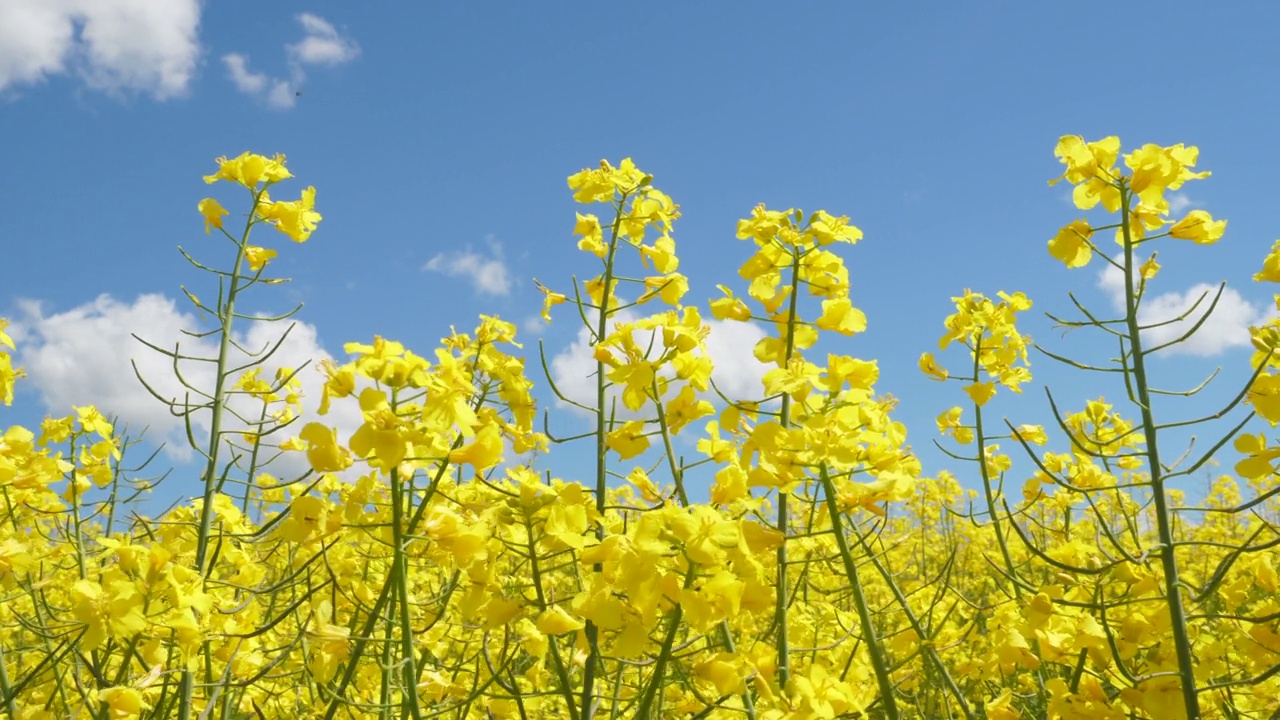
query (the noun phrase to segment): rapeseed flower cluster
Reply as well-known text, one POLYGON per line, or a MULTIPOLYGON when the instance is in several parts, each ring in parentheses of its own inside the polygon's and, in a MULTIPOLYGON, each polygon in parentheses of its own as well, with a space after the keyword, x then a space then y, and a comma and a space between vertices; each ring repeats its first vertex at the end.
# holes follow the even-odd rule
MULTIPOLYGON (((1202 177, 1196 148, 1145 146, 1122 157, 1118 139, 1062 138, 1057 147, 1078 208, 1118 214, 1117 223, 1074 220, 1049 242, 1049 253, 1071 268, 1091 261, 1095 231, 1116 228, 1127 289, 1124 318, 1061 321, 1110 333, 1121 349, 1111 368, 1076 360, 1035 344, 1017 325, 1033 302, 1023 292, 957 295, 937 347, 918 361, 926 376, 965 391, 936 421, 963 473, 924 477, 891 396, 877 391, 878 361, 823 349, 852 346, 868 326, 842 253, 864 238, 848 217, 759 205, 737 224, 737 238, 750 242, 737 289, 725 283, 707 306, 691 303, 674 236, 680 207, 629 159, 582 170, 567 182, 581 204, 571 233, 594 271, 586 281, 542 284, 544 320, 576 317, 587 326, 594 365, 594 398, 569 398, 546 376, 549 390, 590 418, 588 431, 561 438, 540 407, 514 324, 490 315, 420 354, 389 337, 345 344, 346 360, 266 373, 260 360, 237 366, 219 352, 215 385, 169 406, 178 414, 208 413, 214 427, 191 445, 208 464, 191 500, 148 518, 129 499, 148 488, 125 459, 136 442, 93 406, 0 433, 0 714, 18 718, 753 718, 761 720, 836 718, 1267 718, 1280 707, 1279 443, 1243 427, 1256 414, 1280 422, 1279 324, 1256 327, 1250 386, 1218 414, 1246 413, 1205 455, 1163 461, 1146 361, 1153 352, 1136 314, 1159 265, 1133 257, 1136 247, 1165 236, 1211 245, 1226 226, 1199 209, 1173 221, 1165 192, 1202 177), (1051 392, 1049 425, 992 421, 1000 388, 1020 392, 1030 381, 1031 353, 1124 378, 1123 399, 1093 398, 1065 413, 1051 392), (768 368, 755 395, 729 398, 718 385, 707 342, 713 321, 753 323, 767 330, 750 351, 768 368), (1195 508, 1170 484, 1230 445, 1240 459, 1195 508), (595 476, 566 479, 536 468, 562 451, 587 455, 595 476), (348 436, 326 419, 341 404, 359 411, 360 425, 348 436), (304 397, 298 375, 322 373, 321 397, 304 397), (289 476, 270 462, 283 453, 307 468, 289 476), (1014 477, 1018 448, 1032 470, 1014 477)), ((235 256, 214 305, 186 296, 215 319, 224 351, 247 290, 277 281, 264 275, 278 252, 250 242, 262 223, 301 243, 319 228, 312 187, 290 202, 269 195, 292 175, 283 158, 244 153, 205 179, 239 186, 250 194, 242 235, 229 233, 230 212, 212 197, 197 204, 207 230, 232 240, 235 256)), ((22 373, 0 320, 0 395, 8 402, 22 373)), ((1275 250, 1258 279, 1274 279, 1275 250)))

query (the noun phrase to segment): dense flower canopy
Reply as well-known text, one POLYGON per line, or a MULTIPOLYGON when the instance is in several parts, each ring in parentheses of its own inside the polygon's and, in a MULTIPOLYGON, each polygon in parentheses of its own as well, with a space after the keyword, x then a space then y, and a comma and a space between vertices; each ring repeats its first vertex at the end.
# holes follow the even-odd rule
MULTIPOLYGON (((705 307, 690 302, 673 235, 681 208, 628 158, 570 176, 573 198, 600 213, 578 213, 571 232, 596 274, 574 285, 541 284, 544 319, 578 317, 590 335, 597 393, 593 406, 561 398, 591 416, 591 431, 570 439, 549 433, 514 325, 490 315, 421 354, 383 336, 346 344, 347 362, 322 362, 322 397, 302 397, 296 368, 264 378, 260 360, 240 368, 218 355, 216 383, 170 408, 214 417, 208 437, 191 441, 208 464, 196 498, 151 518, 129 504, 145 486, 121 459, 134 442, 93 406, 0 433, 0 710, 15 718, 739 718, 1271 718, 1280 696, 1280 489, 1275 438, 1242 430, 1254 416, 1280 423, 1280 319, 1253 329, 1253 379, 1221 412, 1246 415, 1206 455, 1170 465, 1160 458, 1146 357, 1137 310, 1161 266, 1135 251, 1167 237, 1209 246, 1223 238, 1226 223, 1199 209, 1173 219, 1164 192, 1201 178, 1196 147, 1147 145, 1123 155, 1119 140, 1063 137, 1056 148, 1078 208, 1116 216, 1069 221, 1048 243, 1049 254, 1072 269, 1102 257, 1125 273, 1125 318, 1079 322, 1114 335, 1130 397, 1055 400, 1049 426, 992 421, 994 399, 1029 382, 1035 345, 1017 324, 1034 303, 1024 292, 958 293, 935 350, 920 355, 920 371, 940 383, 960 382, 936 426, 963 472, 924 477, 891 396, 877 392, 877 361, 817 349, 824 338, 858 338, 870 321, 850 298, 852 278, 839 252, 864 238, 847 216, 757 206, 736 227, 750 254, 737 270, 744 287, 723 285, 705 307), (728 397, 715 385, 706 318, 770 328, 750 352, 768 367, 756 397, 728 397), (1232 474, 1219 476, 1202 508, 1188 508, 1170 481, 1197 470, 1228 444, 1239 455, 1232 474), (558 452, 589 454, 597 474, 578 480, 535 469, 558 452), (324 420, 339 403, 358 409, 362 424, 347 437, 324 420), (281 452, 305 459, 308 472, 279 478, 270 463, 281 452), (1119 259, 1093 244, 1097 233, 1114 228, 1119 259), (691 489, 694 476, 710 479, 705 503, 691 489), (1035 468, 1027 478, 1013 475, 1015 454, 1035 468), (688 459, 674 445, 680 435, 696 453, 688 459)), ((292 177, 283 158, 243 153, 204 179, 249 193, 244 233, 231 235, 218 198, 198 202, 205 229, 235 243, 231 270, 191 261, 220 279, 217 304, 192 303, 218 320, 225 351, 233 323, 263 321, 236 309, 249 289, 278 281, 265 275, 278 250, 249 243, 252 230, 265 223, 300 244, 319 228, 313 187, 291 202, 272 200, 268 192, 292 177)), ((9 402, 22 373, 0 319, 0 397, 9 402)), ((1255 279, 1280 280, 1280 241, 1255 279)))

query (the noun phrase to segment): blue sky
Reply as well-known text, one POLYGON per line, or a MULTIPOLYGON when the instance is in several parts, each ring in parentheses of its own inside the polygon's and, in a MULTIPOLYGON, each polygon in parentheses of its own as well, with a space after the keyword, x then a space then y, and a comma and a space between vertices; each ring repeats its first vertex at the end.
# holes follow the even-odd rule
MULTIPOLYGON (((1280 148, 1274 141, 1280 49, 1268 34, 1280 17, 1273 4, 1111 3, 591 3, 156 3, 15 1, 0 6, 0 128, 7 170, 0 174, 0 246, 8 272, 0 289, 0 315, 14 319, 30 375, 0 422, 32 424, 72 403, 98 402, 163 431, 167 420, 137 388, 127 360, 142 353, 127 333, 168 338, 187 320, 178 286, 203 287, 175 245, 215 258, 224 248, 205 236, 194 205, 212 191, 201 181, 219 155, 284 152, 297 178, 286 195, 313 184, 324 222, 303 247, 281 242, 273 270, 295 281, 254 308, 272 312, 303 302, 298 358, 310 351, 342 357, 342 343, 381 334, 427 355, 451 325, 468 330, 481 312, 534 328, 539 298, 532 277, 560 290, 596 271, 571 238, 575 207, 564 178, 605 158, 633 157, 683 208, 675 233, 693 304, 717 296, 716 282, 742 289, 736 273, 750 246, 734 238, 735 222, 758 203, 848 214, 867 238, 847 253, 855 301, 869 316, 869 332, 828 348, 881 362, 880 391, 893 393, 928 471, 957 466, 930 448, 936 414, 965 400, 958 385, 930 384, 915 367, 920 353, 935 348, 953 294, 1023 290, 1037 303, 1024 329, 1054 349, 1101 361, 1112 347, 1051 331, 1041 311, 1069 312, 1068 290, 1109 309, 1099 263, 1069 273, 1046 253, 1045 241, 1076 216, 1066 188, 1046 186, 1061 171, 1051 152, 1059 135, 1119 135, 1127 148, 1146 142, 1198 144, 1210 180, 1189 184, 1174 202, 1181 208, 1201 207, 1230 221, 1225 240, 1210 249, 1163 240, 1158 307, 1183 308, 1197 283, 1229 282, 1234 289, 1190 352, 1158 362, 1168 386, 1194 385, 1192 378, 1224 366, 1215 398, 1226 397, 1248 368, 1245 328, 1268 314, 1273 290, 1250 282, 1280 229, 1274 208, 1280 148)), ((1015 422, 1050 422, 1041 386, 1048 381, 1071 408, 1113 389, 1036 357, 1036 381, 1025 396, 995 407, 1015 422)), ((577 333, 566 311, 538 334, 552 355, 569 351, 577 333)))

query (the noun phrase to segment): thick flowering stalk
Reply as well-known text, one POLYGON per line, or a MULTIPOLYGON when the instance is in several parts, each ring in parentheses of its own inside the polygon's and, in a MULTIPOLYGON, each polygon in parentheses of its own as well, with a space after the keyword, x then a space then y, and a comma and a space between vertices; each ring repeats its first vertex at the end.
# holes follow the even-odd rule
MULTIPOLYGON (((214 386, 211 393, 201 389, 189 388, 209 399, 203 406, 182 406, 181 414, 188 420, 196 408, 210 412, 210 430, 206 447, 194 447, 207 460, 202 478, 203 492, 196 542, 195 568, 202 576, 210 573, 209 552, 213 542, 214 496, 221 484, 219 461, 224 439, 223 423, 228 410, 227 385, 232 363, 233 325, 237 315, 236 304, 242 291, 259 282, 263 269, 276 252, 249 244, 250 233, 256 224, 268 222, 297 243, 306 242, 321 217, 314 209, 314 188, 307 188, 299 201, 271 201, 268 191, 275 183, 291 177, 280 154, 272 158, 246 153, 234 159, 219 158, 218 172, 204 178, 207 183, 226 181, 240 185, 249 192, 251 209, 240 237, 232 237, 223 227, 223 217, 229 213, 214 199, 208 197, 197 205, 204 218, 206 233, 215 228, 236 246, 236 254, 229 273, 208 270, 229 282, 224 295, 220 284, 219 303, 213 309, 204 306, 188 292, 188 297, 202 310, 211 311, 219 321, 219 348, 214 364, 214 386), (247 264, 252 275, 245 275, 243 270, 247 264)), ((185 720, 191 713, 195 679, 194 673, 188 669, 183 675, 179 705, 181 717, 185 720)), ((173 351, 159 350, 176 361, 186 358, 173 351)), ((208 269, 183 253, 196 268, 208 269)), ((266 358, 256 358, 249 366, 261 363, 266 358)))
MULTIPOLYGON (((1145 463, 1157 545, 1150 551, 1160 558, 1164 605, 1168 613, 1182 715, 1190 720, 1199 720, 1202 712, 1186 602, 1187 594, 1176 550, 1182 544, 1175 536, 1175 520, 1168 480, 1208 462, 1212 450, 1189 470, 1175 473, 1161 461, 1158 432, 1162 426, 1155 420, 1147 360, 1152 354, 1188 338, 1216 307, 1216 298, 1202 318, 1177 340, 1149 348, 1146 343, 1149 327, 1140 321, 1139 307, 1148 282, 1154 279, 1160 268, 1154 256, 1140 265, 1135 255, 1138 246, 1164 236, 1210 245, 1222 237, 1227 222, 1215 220, 1204 210, 1193 210, 1176 223, 1166 218, 1170 208, 1165 192, 1178 189, 1185 182, 1206 177, 1210 173, 1193 171, 1199 153, 1195 147, 1146 145, 1123 157, 1128 174, 1113 167, 1120 155, 1120 142, 1115 136, 1091 143, 1069 135, 1061 139, 1055 152, 1066 167, 1063 177, 1074 185, 1073 196, 1077 207, 1087 210, 1101 204, 1107 211, 1119 214, 1114 237, 1123 250, 1119 258, 1108 261, 1122 273, 1124 306, 1123 332, 1108 329, 1090 315, 1088 324, 1102 327, 1120 338, 1124 353, 1120 362, 1131 401, 1137 406, 1141 419, 1136 431, 1073 438, 1080 455, 1119 459, 1119 468, 1132 470, 1140 457, 1145 463), (1125 444, 1142 445, 1136 453, 1125 458, 1116 451, 1125 444), (1150 235, 1168 225, 1167 232, 1150 235)), ((1071 268, 1087 265, 1096 249, 1091 239, 1095 229, 1083 218, 1064 227, 1049 243, 1049 253, 1071 268)), ((1078 473, 1068 481, 1059 481, 1078 491, 1116 483, 1110 476, 1091 469, 1091 474, 1078 473)), ((1158 692, 1158 683, 1142 684, 1117 657, 1118 665, 1131 682, 1149 692, 1158 692)), ((1123 558, 1130 557, 1113 531, 1104 524, 1100 527, 1123 558)), ((1101 427, 1102 414, 1092 413, 1093 422, 1101 427)), ((1058 480, 1042 463, 1041 468, 1052 481, 1058 480)), ((1234 429, 1214 449, 1221 446, 1235 433, 1234 429)), ((1235 406, 1233 401, 1220 415, 1235 406)), ((1100 508, 1089 499, 1096 513, 1100 508)))
POLYGON ((1195 669, 1184 601, 1184 592, 1175 551, 1175 541, 1172 529, 1173 515, 1170 510, 1162 463, 1160 459, 1156 424, 1151 403, 1152 395, 1146 369, 1148 352, 1144 351, 1137 309, 1134 250, 1136 240, 1130 209, 1131 182, 1121 179, 1118 183, 1120 192, 1121 230, 1123 234, 1126 325, 1132 365, 1132 385, 1141 416, 1158 539, 1160 544, 1159 552, 1163 573, 1165 596, 1169 611, 1172 636, 1176 654, 1184 708, 1187 720, 1199 720, 1201 716, 1195 669))
MULTIPOLYGON (((773 630, 778 685, 800 703, 813 678, 793 673, 789 610, 793 600, 788 542, 797 520, 791 514, 794 487, 804 483, 811 510, 803 529, 813 533, 817 504, 810 495, 804 467, 816 468, 836 549, 843 562, 864 642, 879 689, 881 707, 886 717, 899 717, 888 657, 872 617, 872 610, 848 543, 842 515, 854 507, 880 512, 877 502, 904 498, 918 469, 910 455, 893 446, 902 440, 890 430, 883 405, 872 398, 872 385, 878 373, 875 363, 844 356, 829 355, 826 374, 803 358, 803 351, 817 342, 819 330, 850 336, 865 330, 866 318, 848 299, 848 274, 841 258, 826 248, 836 242, 855 243, 862 233, 845 219, 819 211, 807 218, 799 211, 772 212, 761 206, 739 224, 739 237, 753 239, 759 248, 739 271, 751 284, 749 295, 761 304, 779 335, 759 341, 754 352, 758 360, 775 365, 763 378, 767 399, 778 399, 777 421, 746 427, 725 428, 746 438, 739 464, 758 452, 758 466, 741 470, 750 485, 775 489, 777 542, 773 630), (822 314, 813 322, 801 319, 799 300, 802 289, 822 299, 822 314), (863 486, 842 477, 838 486, 829 473, 833 464, 843 473, 872 472, 881 477, 863 486), (902 451, 900 460, 872 462, 871 456, 886 457, 902 451)), ((750 311, 723 288, 727 297, 712 304, 713 313, 724 320, 751 320, 750 311)), ((713 500, 724 501, 741 497, 746 488, 731 481, 741 476, 728 472, 712 489, 713 500)))

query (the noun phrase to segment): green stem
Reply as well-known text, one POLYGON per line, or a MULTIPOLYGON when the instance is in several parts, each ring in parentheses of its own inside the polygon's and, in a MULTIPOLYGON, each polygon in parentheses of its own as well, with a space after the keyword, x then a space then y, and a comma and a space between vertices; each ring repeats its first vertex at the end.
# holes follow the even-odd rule
POLYGON ((1127 187, 1121 185, 1121 224, 1124 242, 1125 306, 1128 337, 1132 350, 1132 370, 1140 408, 1156 519, 1167 604, 1169 611, 1186 720, 1199 720, 1202 716, 1198 700, 1194 665, 1176 558, 1174 554, 1174 541, 1162 467, 1159 459, 1156 424, 1152 410, 1137 312, 1137 299, 1134 289, 1133 239, 1129 222, 1130 214, 1129 203, 1131 195, 1127 187))
MULTIPOLYGON (((397 466, 390 469, 390 483, 392 507, 393 558, 396 593, 402 649, 402 672, 404 679, 403 691, 410 715, 416 720, 421 720, 422 714, 418 701, 416 685, 418 676, 414 648, 411 614, 407 588, 409 579, 408 561, 404 549, 407 540, 404 531, 402 502, 411 502, 412 498, 405 495, 397 466)), ((393 402, 392 411, 396 408, 393 402)))
MULTIPOLYGON (((607 437, 606 392, 607 386, 606 367, 602 361, 596 360, 596 479, 595 498, 597 511, 602 518, 605 513, 607 486, 607 437)), ((610 308, 609 301, 623 208, 627 198, 627 193, 623 193, 618 203, 607 249, 595 339, 596 344, 603 342, 606 336, 610 308)), ((600 660, 599 643, 599 628, 588 618, 584 630, 589 650, 584 669, 581 697, 581 717, 585 720, 591 720, 595 710, 595 683, 596 667, 600 660)), ((595 534, 598 541, 604 541, 604 525, 599 523, 595 526, 595 534)), ((594 563, 593 574, 603 573, 603 563, 594 563)))
POLYGON ((11 718, 15 718, 18 716, 10 681, 5 664, 5 659, 3 649, 3 645, 0 645, 0 693, 4 694, 5 706, 11 718))
POLYGON ((900 717, 896 702, 888 661, 881 641, 876 632, 860 578, 845 536, 841 514, 837 504, 835 488, 825 464, 819 469, 827 508, 832 525, 832 529, 854 597, 864 641, 873 667, 884 708, 884 717, 890 720, 896 720, 900 717))
MULTIPOLYGON (((788 555, 786 541, 788 534, 788 499, 790 493, 782 488, 778 490, 778 512, 777 527, 783 538, 776 551, 777 576, 775 603, 776 646, 778 679, 779 687, 785 692, 791 676, 791 670, 787 616, 788 598, 788 555)), ((801 253, 793 248, 792 255, 790 291, 783 369, 787 367, 795 350, 799 273, 801 265, 801 253)), ((790 427, 791 394, 783 394, 781 401, 780 421, 784 429, 790 427)))
MULTIPOLYGON (((531 569, 531 578, 540 610, 546 610, 548 605, 542 583, 542 574, 538 561, 535 535, 529 515, 525 513, 524 519, 531 569)), ((564 695, 570 720, 579 720, 579 714, 574 703, 574 698, 568 674, 554 637, 548 638, 555 671, 560 684, 560 693, 564 695)))
MULTIPOLYGON (((231 282, 225 303, 219 308, 221 324, 218 356, 215 368, 215 385, 210 407, 211 411, 208 462, 202 478, 203 486, 202 503, 197 541, 195 567, 200 576, 204 578, 213 518, 212 504, 216 486, 218 453, 221 442, 221 426, 229 352, 232 345, 231 338, 232 323, 235 317, 235 302, 240 288, 240 269, 244 261, 248 241, 261 191, 251 190, 252 199, 251 208, 240 240, 237 244, 237 256, 230 274, 231 282)), ((190 720, 194 690, 194 675, 190 669, 184 669, 182 676, 179 705, 179 720, 190 720)), ((204 647, 207 652, 208 646, 205 642, 204 647)))
MULTIPOLYGON (((637 720, 650 720, 654 701, 658 695, 658 691, 662 686, 667 664, 670 659, 675 638, 679 630, 682 619, 682 606, 678 602, 669 617, 667 629, 661 650, 655 662, 653 674, 647 687, 636 715, 637 720)), ((690 587, 695 576, 695 566, 691 561, 682 586, 686 589, 690 587)))

